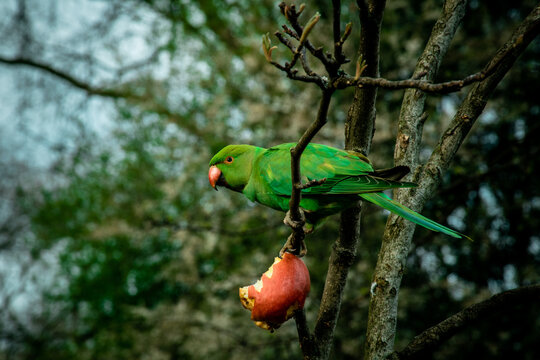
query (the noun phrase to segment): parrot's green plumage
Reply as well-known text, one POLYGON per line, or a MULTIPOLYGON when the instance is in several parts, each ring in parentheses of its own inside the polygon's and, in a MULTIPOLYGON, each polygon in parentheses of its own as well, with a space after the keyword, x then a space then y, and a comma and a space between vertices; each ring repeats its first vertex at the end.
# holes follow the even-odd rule
MULTIPOLYGON (((428 229, 444 233, 453 237, 460 238, 464 235, 437 223, 411 210, 389 198, 382 191, 393 188, 416 187, 414 183, 398 181, 410 171, 407 167, 401 166, 385 170, 374 170, 366 157, 359 153, 342 150, 319 144, 310 143, 301 156, 301 166, 302 182, 326 179, 322 184, 302 190, 302 198, 300 204, 305 213, 307 226, 314 226, 326 217, 352 206, 358 201, 358 196, 428 229)), ((230 145, 225 147, 214 156, 210 162, 209 179, 213 187, 220 185, 242 193, 251 200, 284 212, 288 211, 291 192, 290 150, 296 143, 286 143, 266 149, 249 145, 230 145)))

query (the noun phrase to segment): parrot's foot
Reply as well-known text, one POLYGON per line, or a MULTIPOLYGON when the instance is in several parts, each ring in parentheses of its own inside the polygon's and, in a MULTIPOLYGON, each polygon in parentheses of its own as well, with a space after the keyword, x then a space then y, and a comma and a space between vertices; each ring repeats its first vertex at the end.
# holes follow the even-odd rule
POLYGON ((297 229, 304 226, 305 224, 305 218, 304 211, 300 208, 299 207, 299 212, 301 219, 300 221, 294 220, 292 219, 290 211, 291 210, 287 211, 286 215, 283 221, 284 224, 289 226, 294 229, 297 229))
POLYGON ((287 252, 291 253, 299 257, 304 257, 307 253, 307 247, 305 241, 302 239, 300 242, 300 249, 298 249, 294 246, 293 241, 293 234, 291 234, 282 248, 279 253, 279 257, 282 258, 286 251, 287 252))
POLYGON ((285 225, 289 226, 293 229, 294 233, 290 235, 286 242, 282 248, 279 253, 280 258, 287 252, 291 253, 299 257, 304 257, 307 253, 307 247, 304 240, 304 235, 313 232, 313 226, 306 226, 306 220, 305 215, 303 209, 299 208, 300 220, 293 220, 290 211, 287 211, 286 215, 283 221, 285 225), (296 232, 300 229, 303 229, 303 234, 296 232), (298 237, 302 239, 298 239, 298 237))

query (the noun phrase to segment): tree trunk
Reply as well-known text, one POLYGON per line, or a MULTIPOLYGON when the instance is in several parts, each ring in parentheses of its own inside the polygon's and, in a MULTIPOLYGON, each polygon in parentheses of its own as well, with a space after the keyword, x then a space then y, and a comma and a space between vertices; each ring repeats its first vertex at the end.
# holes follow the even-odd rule
MULTIPOLYGON (((414 171, 413 179, 419 186, 413 189, 402 189, 395 191, 398 201, 416 211, 420 211, 428 199, 435 193, 443 173, 448 167, 459 147, 486 105, 488 98, 519 56, 540 31, 540 6, 537 6, 516 30, 510 39, 495 55, 486 68, 497 62, 497 68, 489 77, 474 85, 456 113, 451 123, 442 136, 426 165, 414 171)), ((369 313, 365 359, 383 359, 393 352, 397 318, 398 295, 406 260, 415 228, 414 224, 392 214, 388 219, 377 264, 373 278, 371 299, 369 313)), ((417 161, 417 150, 421 136, 421 108, 423 112, 423 95, 415 90, 409 90, 404 100, 395 154, 396 163, 416 165, 417 161)), ((461 7, 465 5, 463 1, 446 1, 441 20, 448 11, 457 15, 446 22, 447 26, 456 27, 459 22, 458 17, 461 7)), ((439 20, 433 30, 432 35, 424 53, 438 55, 433 57, 436 61, 429 68, 432 72, 437 68, 444 51, 435 54, 430 48, 430 44, 434 45, 438 33, 447 34, 450 29, 444 30, 438 27, 439 20)), ((424 54, 416 67, 423 66, 424 54)), ((432 49, 442 49, 440 43, 432 49)))

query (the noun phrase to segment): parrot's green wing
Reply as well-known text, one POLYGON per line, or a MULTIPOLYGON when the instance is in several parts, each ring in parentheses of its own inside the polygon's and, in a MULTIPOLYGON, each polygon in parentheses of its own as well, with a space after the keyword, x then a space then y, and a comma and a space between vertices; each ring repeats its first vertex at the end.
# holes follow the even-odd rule
MULTIPOLYGON (((336 195, 357 194, 367 192, 377 192, 398 187, 414 187, 416 184, 380 178, 376 176, 376 173, 367 159, 363 155, 318 144, 308 144, 301 158, 301 169, 302 181, 305 183, 311 180, 319 180, 326 179, 322 184, 302 190, 304 195, 336 195)), ((270 187, 276 195, 291 196, 290 149, 296 144, 288 143, 269 148, 260 158, 258 166, 262 178, 270 187)))
MULTIPOLYGON (((304 204, 310 206, 309 201, 315 201, 319 205, 313 207, 316 212, 329 216, 323 211, 333 212, 344 207, 325 204, 326 199, 330 202, 338 196, 345 195, 339 199, 347 206, 345 199, 351 200, 350 195, 357 194, 365 200, 380 206, 410 221, 431 230, 443 233, 456 238, 461 238, 466 236, 433 221, 394 201, 382 192, 387 189, 403 187, 413 187, 417 184, 398 181, 408 171, 408 167, 400 167, 379 171, 374 170, 367 159, 363 155, 333 148, 318 144, 308 144, 301 158, 301 168, 302 182, 326 179, 322 184, 302 190, 304 204), (325 208, 329 206, 331 210, 325 208)), ((257 166, 261 181, 268 185, 264 188, 270 192, 272 199, 289 197, 291 193, 290 150, 295 144, 291 143, 281 145, 268 149, 258 159, 257 166)), ((289 203, 285 202, 280 207, 285 210, 289 203)))

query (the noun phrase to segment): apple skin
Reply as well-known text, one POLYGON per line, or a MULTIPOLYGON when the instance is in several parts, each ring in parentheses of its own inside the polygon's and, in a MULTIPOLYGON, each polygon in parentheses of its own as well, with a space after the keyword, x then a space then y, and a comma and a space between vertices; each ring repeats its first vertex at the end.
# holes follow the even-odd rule
POLYGON ((251 318, 257 326, 272 331, 293 316, 295 311, 303 308, 307 296, 310 290, 310 279, 308 269, 302 260, 298 257, 290 253, 285 253, 282 258, 276 257, 274 263, 270 267, 255 284, 243 287, 239 289, 239 293, 242 304, 246 309, 251 310, 251 318))

